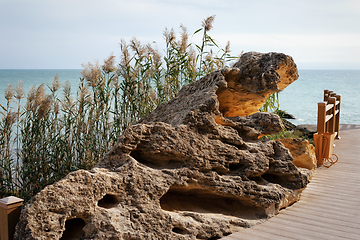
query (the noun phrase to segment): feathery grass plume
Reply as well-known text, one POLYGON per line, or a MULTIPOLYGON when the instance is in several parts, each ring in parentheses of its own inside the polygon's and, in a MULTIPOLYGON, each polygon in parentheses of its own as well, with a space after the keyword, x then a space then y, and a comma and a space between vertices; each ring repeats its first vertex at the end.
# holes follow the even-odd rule
POLYGON ((201 31, 203 32, 202 40, 201 45, 195 45, 199 53, 197 56, 197 61, 199 61, 199 67, 198 76, 199 78, 203 76, 209 72, 210 71, 207 71, 205 66, 205 71, 203 65, 206 65, 206 63, 203 56, 207 54, 209 54, 208 53, 205 48, 213 47, 214 46, 218 48, 219 48, 215 41, 208 33, 212 28, 212 24, 215 18, 215 15, 213 15, 207 18, 208 19, 203 20, 202 25, 203 28, 196 30, 194 34, 196 34, 201 31))
POLYGON ((101 77, 101 70, 98 62, 96 62, 93 64, 89 62, 88 64, 83 63, 82 65, 83 69, 81 72, 82 75, 88 83, 88 85, 94 88, 95 88, 99 81, 101 77))
POLYGON ((166 27, 163 33, 164 38, 165 36, 165 40, 166 42, 171 44, 172 43, 176 40, 175 33, 173 28, 169 31, 166 27))
POLYGON ((231 52, 230 47, 230 41, 228 41, 225 47, 225 49, 224 53, 227 54, 231 52))
POLYGON ((14 97, 19 101, 23 98, 24 98, 23 83, 22 81, 19 81, 15 88, 15 93, 14 97))
POLYGON ((39 107, 45 96, 45 86, 44 88, 45 84, 43 82, 36 90, 35 94, 35 98, 33 104, 33 112, 36 112, 37 108, 39 107))
POLYGON ((85 85, 80 85, 79 88, 79 102, 90 103, 91 103, 91 97, 89 88, 85 85))
POLYGON ((206 32, 211 30, 213 27, 213 25, 212 25, 215 19, 215 16, 217 15, 213 15, 211 16, 210 16, 204 20, 203 19, 202 25, 206 32))
POLYGON ((11 83, 10 83, 5 90, 5 99, 9 102, 14 96, 14 90, 11 83))
POLYGON ((11 109, 7 114, 5 120, 5 125, 11 127, 12 127, 12 125, 16 122, 18 115, 16 112, 12 112, 11 109))
POLYGON ((130 45, 131 49, 139 56, 143 56, 145 53, 145 49, 142 45, 140 41, 135 37, 133 37, 130 41, 131 44, 130 45))
POLYGON ((36 89, 34 84, 33 87, 32 85, 28 93, 27 98, 26 110, 29 111, 32 109, 33 101, 35 100, 36 96, 36 89))
POLYGON ((53 96, 51 95, 45 95, 40 104, 38 112, 38 119, 41 119, 45 117, 48 113, 50 109, 53 102, 53 96))
POLYGON ((181 53, 182 51, 183 53, 187 51, 188 45, 188 41, 189 35, 186 27, 182 24, 181 23, 180 27, 182 31, 181 34, 181 39, 179 43, 181 53))
POLYGON ((230 54, 231 50, 230 49, 230 41, 228 41, 225 47, 225 49, 222 49, 223 53, 221 57, 216 59, 219 60, 219 67, 223 68, 227 66, 227 62, 228 62, 234 59, 234 57, 231 57, 230 54))
POLYGON ((188 54, 189 56, 189 62, 191 67, 192 73, 196 75, 197 72, 196 59, 197 58, 196 51, 192 46, 190 46, 188 54))
MULTIPOLYGON (((120 65, 124 70, 129 68, 130 66, 131 58, 129 52, 128 46, 125 40, 123 39, 122 38, 120 42, 121 54, 122 54, 121 58, 120 65)), ((124 72, 123 75, 126 75, 124 72)))
POLYGON ((61 85, 59 81, 59 77, 58 73, 56 73, 54 78, 52 82, 52 86, 50 87, 49 87, 52 93, 55 94, 55 92, 56 92, 60 89, 61 85))
POLYGON ((161 55, 160 54, 158 50, 158 49, 153 48, 150 44, 147 44, 147 47, 148 51, 150 54, 152 58, 152 63, 153 63, 155 68, 159 67, 162 63, 161 55))
POLYGON ((108 74, 116 70, 117 69, 115 65, 115 57, 112 53, 108 58, 104 60, 104 64, 101 66, 102 70, 106 73, 104 74, 108 74))
POLYGON ((71 94, 71 85, 69 81, 67 79, 63 87, 63 100, 61 101, 62 105, 62 110, 65 112, 71 112, 74 105, 73 98, 71 94))

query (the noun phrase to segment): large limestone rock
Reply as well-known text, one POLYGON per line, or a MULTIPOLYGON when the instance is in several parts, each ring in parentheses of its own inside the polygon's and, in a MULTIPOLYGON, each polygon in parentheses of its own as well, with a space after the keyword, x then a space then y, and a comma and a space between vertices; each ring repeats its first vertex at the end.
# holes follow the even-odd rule
POLYGON ((243 55, 233 68, 216 71, 193 83, 184 87, 174 99, 162 105, 137 124, 125 130, 118 142, 106 156, 90 171, 81 170, 73 172, 58 182, 47 187, 30 200, 22 212, 20 221, 16 230, 16 239, 181 239, 217 239, 245 227, 260 223, 299 199, 302 190, 308 182, 310 171, 296 168, 289 150, 279 141, 258 140, 259 136, 279 132, 284 128, 278 115, 256 112, 270 94, 283 89, 298 77, 296 66, 291 57, 277 53, 263 54, 252 52, 243 55))

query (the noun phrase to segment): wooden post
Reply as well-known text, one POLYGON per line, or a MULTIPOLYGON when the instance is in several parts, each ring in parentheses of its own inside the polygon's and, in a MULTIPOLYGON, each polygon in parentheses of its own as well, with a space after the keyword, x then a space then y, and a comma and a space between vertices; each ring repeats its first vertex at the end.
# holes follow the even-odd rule
POLYGON ((326 103, 324 102, 319 102, 318 105, 318 112, 317 127, 317 131, 318 133, 322 133, 326 132, 326 103))
POLYGON ((329 93, 328 95, 329 90, 324 90, 324 96, 323 101, 326 102, 328 101, 328 97, 329 93))
POLYGON ((332 92, 329 94, 329 97, 334 97, 337 98, 334 96, 338 95, 336 93, 332 92))
POLYGON ((24 200, 13 196, 12 196, 0 199, 0 240, 12 240, 15 232, 15 227, 19 220, 21 209, 22 204, 24 200))
POLYGON ((335 112, 336 106, 336 98, 332 97, 329 97, 328 100, 328 104, 332 104, 333 105, 331 109, 329 111, 329 115, 333 115, 332 116, 329 120, 327 132, 332 133, 336 132, 335 131, 335 118, 336 110, 335 112))
POLYGON ((339 137, 340 121, 340 115, 341 99, 341 95, 335 95, 336 101, 337 102, 336 109, 337 115, 336 113, 335 128, 335 132, 337 133, 336 135, 336 139, 341 139, 340 135, 339 137))

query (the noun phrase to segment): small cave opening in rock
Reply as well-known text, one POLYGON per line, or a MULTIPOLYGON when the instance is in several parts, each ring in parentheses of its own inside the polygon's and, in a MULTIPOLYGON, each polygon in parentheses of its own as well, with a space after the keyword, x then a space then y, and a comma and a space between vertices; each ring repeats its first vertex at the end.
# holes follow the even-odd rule
POLYGON ((254 181, 259 185, 267 185, 268 183, 268 181, 264 179, 264 178, 260 176, 255 176, 257 177, 248 177, 248 179, 254 181))
POLYGON ((106 208, 108 209, 116 206, 120 201, 120 200, 119 196, 110 194, 106 194, 103 198, 98 201, 98 206, 101 207, 106 208))
POLYGON ((290 189, 297 189, 301 188, 299 184, 299 179, 297 179, 291 178, 291 175, 287 175, 285 174, 281 175, 270 173, 266 173, 261 176, 261 177, 267 181, 271 183, 278 184, 282 186, 283 187, 290 189))
POLYGON ((222 196, 207 190, 196 188, 176 187, 172 187, 160 199, 160 205, 163 210, 181 212, 181 211, 188 212, 193 212, 205 214, 221 214, 231 216, 233 216, 244 219, 255 220, 266 217, 264 209, 253 205, 250 200, 229 196, 222 196))
POLYGON ((285 175, 279 175, 266 172, 268 173, 263 174, 261 177, 268 182, 275 184, 279 184, 280 185, 283 187, 290 188, 291 190, 292 186, 292 183, 289 178, 288 180, 285 175))
POLYGON ((172 169, 174 169, 184 167, 185 163, 184 164, 185 158, 182 156, 178 156, 174 154, 164 152, 158 153, 154 153, 148 152, 145 150, 141 150, 142 146, 138 146, 139 149, 136 149, 131 152, 130 155, 132 157, 140 163, 152 168, 159 169, 167 168, 172 169))
POLYGON ((83 237, 85 233, 83 230, 84 225, 85 227, 85 222, 83 219, 79 218, 76 218, 72 219, 66 220, 65 225, 65 231, 64 231, 60 240, 72 240, 79 239, 83 237))
POLYGON ((278 175, 266 173, 261 176, 261 177, 265 180, 269 182, 279 184, 281 185, 280 177, 278 175))
POLYGON ((172 232, 184 235, 189 233, 187 230, 181 227, 173 227, 172 230, 172 232))
POLYGON ((243 169, 244 169, 245 165, 242 163, 230 163, 229 166, 229 170, 233 172, 233 171, 237 171, 243 169))

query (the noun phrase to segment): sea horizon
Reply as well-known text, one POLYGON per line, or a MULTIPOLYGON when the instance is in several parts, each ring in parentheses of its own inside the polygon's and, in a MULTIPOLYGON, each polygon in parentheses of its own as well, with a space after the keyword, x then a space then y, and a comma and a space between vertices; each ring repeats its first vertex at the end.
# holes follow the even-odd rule
MULTIPOLYGON (((282 91, 279 95, 280 109, 293 115, 297 118, 290 121, 296 125, 307 124, 312 124, 316 125, 317 121, 317 103, 323 101, 323 90, 331 90, 342 96, 340 124, 360 124, 360 111, 358 107, 360 100, 357 95, 360 90, 360 70, 354 69, 344 70, 346 69, 298 69, 299 74, 299 78, 282 91)), ((4 91, 10 82, 15 87, 21 79, 23 83, 24 91, 26 94, 32 85, 38 86, 43 83, 49 86, 57 73, 61 84, 68 80, 72 87, 72 92, 75 93, 80 81, 82 69, 0 69, 0 104, 5 104, 4 91)))

